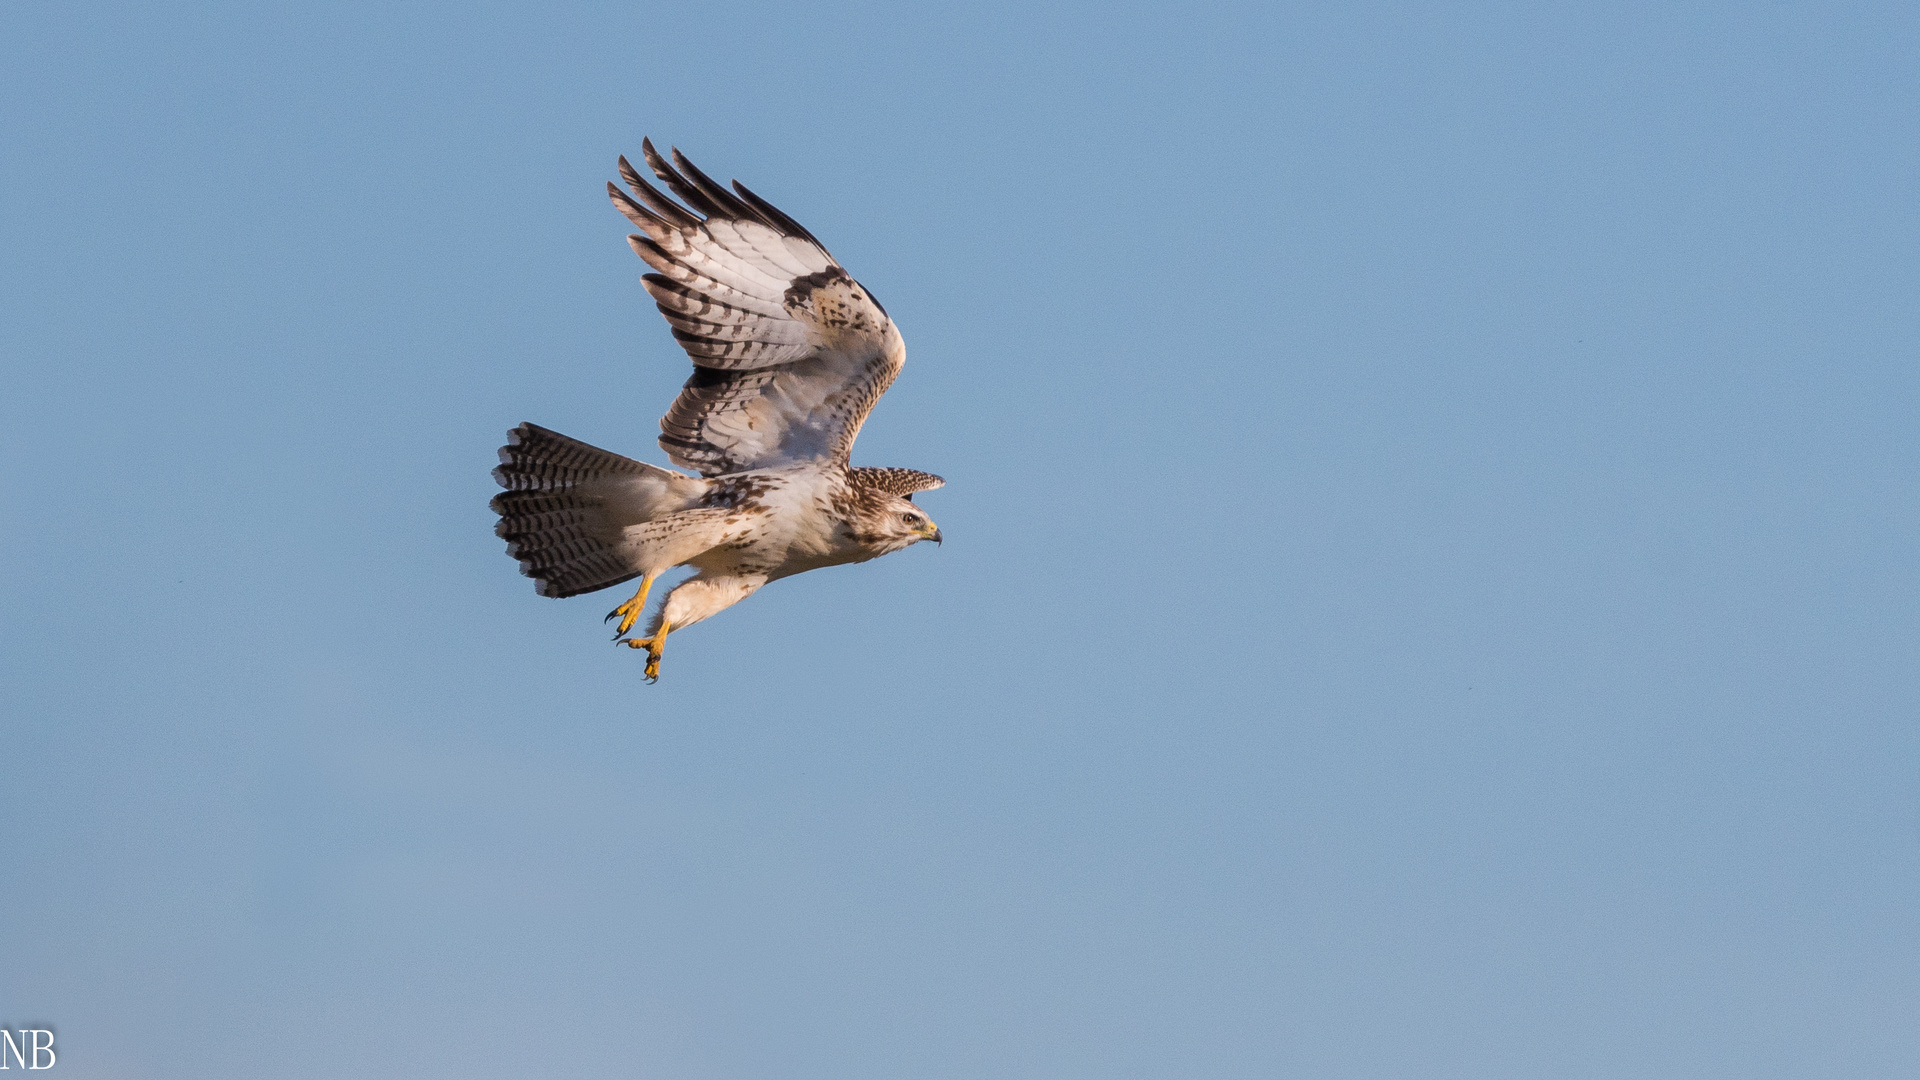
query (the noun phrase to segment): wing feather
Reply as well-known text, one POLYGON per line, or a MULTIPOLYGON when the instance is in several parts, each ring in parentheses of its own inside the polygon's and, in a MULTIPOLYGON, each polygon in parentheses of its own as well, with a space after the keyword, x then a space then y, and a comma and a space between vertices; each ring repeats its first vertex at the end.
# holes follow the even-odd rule
POLYGON ((945 485, 944 478, 917 470, 894 467, 855 467, 849 470, 855 486, 874 488, 910 499, 915 492, 936 489, 945 485))
MULTIPOLYGON (((680 173, 716 208, 719 217, 728 220, 742 220, 754 217, 752 210, 734 194, 712 180, 694 165, 676 148, 671 148, 671 156, 680 173)), ((643 139, 643 150, 647 143, 643 139)))
POLYGON ((810 232, 789 216, 760 197, 735 179, 731 184, 740 197, 758 211, 769 226, 782 234, 789 244, 801 244, 810 245, 832 260, 830 253, 810 232))
POLYGON ((805 228, 736 181, 729 191, 672 148, 670 161, 643 139, 642 157, 668 195, 655 188, 622 156, 618 171, 628 190, 608 184, 611 202, 642 233, 628 238, 636 253, 655 271, 641 280, 694 365, 694 372, 661 422, 661 446, 676 463, 708 476, 813 460, 845 462, 863 421, 904 364, 904 344, 886 312, 805 228))
POLYGON ((697 292, 660 275, 650 274, 643 277, 642 284, 654 298, 660 310, 674 328, 721 340, 757 340, 780 345, 805 346, 805 330, 792 320, 772 321, 755 312, 697 292))
POLYGON ((629 188, 651 210, 676 228, 697 228, 701 219, 664 196, 651 186, 631 165, 625 157, 620 156, 618 166, 620 175, 629 188))
POLYGON ((825 264, 817 258, 806 258, 810 253, 796 253, 786 248, 780 236, 762 222, 731 222, 710 220, 707 224, 710 233, 732 252, 762 268, 786 277, 788 281, 825 268, 825 264))
MULTIPOLYGON (((788 275, 743 258, 727 247, 704 227, 690 235, 686 230, 670 230, 653 242, 667 260, 697 269, 735 288, 756 288, 770 299, 778 299, 791 279, 788 275)), ((667 272, 666 268, 650 260, 658 271, 667 272)))
POLYGON ((629 236, 629 242, 639 256, 663 276, 702 294, 725 300, 734 306, 773 319, 787 318, 781 300, 768 297, 766 287, 749 282, 737 286, 726 279, 733 276, 723 267, 708 267, 704 269, 678 260, 656 243, 645 237, 629 236))

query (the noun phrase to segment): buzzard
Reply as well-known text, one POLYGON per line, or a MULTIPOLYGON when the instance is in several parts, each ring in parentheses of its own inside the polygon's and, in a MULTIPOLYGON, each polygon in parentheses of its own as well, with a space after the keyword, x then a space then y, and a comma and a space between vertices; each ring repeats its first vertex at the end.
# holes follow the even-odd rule
POLYGON ((618 170, 628 190, 607 184, 614 206, 641 231, 627 239, 653 271, 641 279, 695 368, 661 423, 660 445, 670 459, 697 476, 633 460, 526 422, 510 431, 493 476, 504 490, 489 505, 501 516, 495 530, 543 597, 570 597, 640 578, 639 590, 606 617, 619 620, 614 640, 647 652, 645 676, 656 681, 667 636, 743 600, 771 580, 826 566, 865 561, 943 535, 911 500, 914 493, 941 487, 943 478, 911 469, 850 466, 849 453, 864 420, 904 365, 904 342, 884 309, 804 227, 736 181, 730 190, 711 180, 674 148, 671 163, 643 139, 643 158, 674 200, 659 192, 622 157, 618 170), (658 575, 683 564, 698 571, 670 592, 642 637, 630 637, 658 575))

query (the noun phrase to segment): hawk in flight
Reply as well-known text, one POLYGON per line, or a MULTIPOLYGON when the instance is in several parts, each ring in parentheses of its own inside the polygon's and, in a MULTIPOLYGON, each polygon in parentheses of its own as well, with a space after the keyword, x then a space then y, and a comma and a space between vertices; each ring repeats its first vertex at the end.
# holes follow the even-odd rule
POLYGON ((569 597, 640 578, 638 591, 606 617, 619 620, 615 640, 648 652, 644 675, 655 681, 667 636, 743 600, 769 581, 825 566, 865 561, 942 534, 911 500, 914 493, 943 486, 939 476, 908 469, 851 467, 848 456, 864 420, 904 365, 904 342, 885 310, 805 228, 736 181, 730 191, 695 168, 676 148, 670 163, 643 139, 644 161, 677 202, 653 187, 622 156, 618 170, 629 191, 607 185, 615 207, 641 231, 628 242, 653 271, 641 279, 695 368, 661 423, 660 445, 673 462, 698 474, 694 476, 623 457, 526 422, 511 431, 493 475, 504 491, 490 501, 510 554, 544 597, 569 597), (658 575, 683 564, 698 572, 671 590, 642 637, 630 637, 658 575))

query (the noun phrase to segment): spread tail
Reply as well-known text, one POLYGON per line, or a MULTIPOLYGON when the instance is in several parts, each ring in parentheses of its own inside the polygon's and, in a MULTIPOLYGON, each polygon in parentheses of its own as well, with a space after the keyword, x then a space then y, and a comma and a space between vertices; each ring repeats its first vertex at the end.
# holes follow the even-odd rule
POLYGON ((501 517, 494 532, 508 542, 508 554, 519 561, 522 574, 535 579, 538 594, 550 597, 568 597, 607 587, 640 575, 632 549, 622 543, 625 528, 686 507, 704 492, 706 482, 618 455, 526 422, 511 431, 492 475, 504 490, 489 505, 501 517))

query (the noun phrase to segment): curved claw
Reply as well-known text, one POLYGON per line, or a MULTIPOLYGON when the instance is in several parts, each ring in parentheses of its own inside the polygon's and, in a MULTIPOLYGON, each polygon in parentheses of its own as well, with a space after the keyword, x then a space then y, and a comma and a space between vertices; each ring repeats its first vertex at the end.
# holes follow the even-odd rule
POLYGON ((655 575, 649 573, 643 577, 639 588, 633 597, 610 612, 603 621, 603 624, 619 617, 621 621, 613 640, 619 641, 630 631, 645 609, 647 597, 655 575))
POLYGON ((660 663, 670 626, 664 619, 653 637, 638 639, 627 639, 621 642, 633 649, 646 649, 648 653, 644 673, 648 682, 652 683, 658 680, 660 663))

